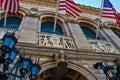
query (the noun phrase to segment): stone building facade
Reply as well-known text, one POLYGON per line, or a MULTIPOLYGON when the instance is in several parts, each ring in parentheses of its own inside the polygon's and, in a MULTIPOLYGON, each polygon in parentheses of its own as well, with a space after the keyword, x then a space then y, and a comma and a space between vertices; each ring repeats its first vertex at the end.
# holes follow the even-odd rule
MULTIPOLYGON (((93 65, 98 62, 104 62, 108 65, 115 67, 116 66, 114 60, 119 59, 120 53, 120 36, 119 38, 120 32, 120 28, 118 28, 115 22, 115 20, 107 19, 102 19, 100 23, 99 38, 100 39, 91 39, 87 38, 82 29, 84 27, 88 29, 88 30, 92 30, 95 33, 98 26, 99 13, 99 9, 89 7, 85 6, 80 6, 80 7, 82 11, 81 15, 79 18, 75 19, 64 13, 60 12, 58 12, 57 24, 61 26, 63 33, 62 35, 54 34, 49 34, 42 32, 41 31, 41 24, 45 22, 54 22, 55 16, 55 5, 56 7, 55 1, 51 0, 46 0, 48 1, 42 0, 32 0, 34 1, 28 0, 20 0, 20 10, 18 14, 16 14, 8 13, 8 17, 10 16, 20 18, 21 22, 19 27, 16 31, 16 35, 19 39, 18 40, 17 47, 19 48, 23 47, 23 48, 20 53, 22 55, 26 54, 26 57, 33 56, 31 57, 33 61, 39 59, 39 64, 42 66, 38 80, 107 80, 106 76, 102 69, 94 69, 93 65)), ((4 16, 4 11, 1 10, 0 12, 1 20, 4 16)), ((0 29, 1 35, 3 32, 3 30, 7 30, 4 28, 0 29)), ((15 30, 11 29, 7 31, 11 32, 15 30)))

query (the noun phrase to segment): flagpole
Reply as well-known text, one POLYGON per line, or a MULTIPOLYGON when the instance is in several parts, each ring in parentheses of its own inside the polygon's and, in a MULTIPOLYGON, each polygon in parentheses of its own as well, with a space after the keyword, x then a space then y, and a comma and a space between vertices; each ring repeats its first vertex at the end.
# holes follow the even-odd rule
POLYGON ((100 28, 100 23, 102 18, 103 6, 104 0, 102 0, 101 4, 100 13, 99 19, 98 22, 98 26, 96 32, 96 38, 97 40, 98 36, 100 28))
POLYGON ((6 27, 7 15, 7 11, 5 11, 4 23, 4 29, 6 27))
POLYGON ((59 0, 57 0, 57 4, 55 17, 54 26, 53 32, 55 32, 56 28, 57 18, 58 12, 58 8, 59 0))

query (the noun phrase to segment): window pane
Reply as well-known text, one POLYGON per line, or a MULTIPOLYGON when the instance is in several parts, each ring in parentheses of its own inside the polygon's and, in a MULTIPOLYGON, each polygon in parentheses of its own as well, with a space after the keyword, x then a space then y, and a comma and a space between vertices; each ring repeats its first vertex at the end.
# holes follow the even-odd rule
MULTIPOLYGON (((18 29, 21 22, 21 19, 20 19, 16 17, 7 17, 6 27, 8 28, 17 29, 18 29)), ((0 20, 0 27, 4 27, 4 18, 0 20)))
POLYGON ((50 33, 63 35, 63 32, 61 26, 58 24, 56 24, 56 28, 55 32, 53 32, 54 26, 54 22, 43 22, 41 25, 41 32, 50 33))

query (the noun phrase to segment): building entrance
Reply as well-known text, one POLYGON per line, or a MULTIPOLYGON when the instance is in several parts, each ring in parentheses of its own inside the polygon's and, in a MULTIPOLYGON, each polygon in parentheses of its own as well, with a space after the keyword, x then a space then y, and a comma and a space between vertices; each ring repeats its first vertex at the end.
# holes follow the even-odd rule
POLYGON ((82 73, 78 72, 80 70, 74 70, 70 68, 69 68, 67 63, 61 63, 56 66, 58 67, 53 67, 46 70, 41 73, 38 80, 88 80, 82 73))

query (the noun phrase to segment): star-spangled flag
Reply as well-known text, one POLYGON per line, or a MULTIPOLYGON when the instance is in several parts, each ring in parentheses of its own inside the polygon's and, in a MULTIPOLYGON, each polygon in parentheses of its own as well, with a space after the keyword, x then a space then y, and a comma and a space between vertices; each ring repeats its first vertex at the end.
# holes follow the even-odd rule
POLYGON ((109 0, 104 0, 103 6, 102 15, 103 18, 107 18, 116 19, 116 23, 120 28, 120 14, 119 16, 117 12, 109 0))
POLYGON ((64 11, 75 18, 79 17, 81 12, 81 11, 78 5, 72 0, 60 0, 59 3, 59 9, 60 11, 64 11))
POLYGON ((19 0, 1 0, 1 7, 3 10, 11 12, 16 13, 18 12, 20 7, 19 4, 19 0))
POLYGON ((115 9, 109 0, 104 0, 103 6, 102 17, 107 18, 116 18, 116 10, 115 9))

